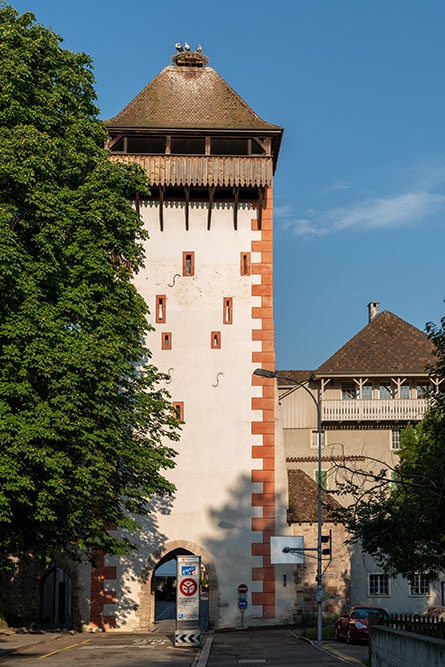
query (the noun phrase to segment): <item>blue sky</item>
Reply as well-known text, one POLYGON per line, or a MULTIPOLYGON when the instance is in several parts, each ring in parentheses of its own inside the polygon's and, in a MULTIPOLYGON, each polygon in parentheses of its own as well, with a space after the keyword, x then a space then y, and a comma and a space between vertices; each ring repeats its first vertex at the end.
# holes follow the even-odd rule
POLYGON ((275 312, 277 369, 315 369, 367 322, 367 302, 380 301, 382 309, 388 309, 422 329, 427 321, 438 322, 445 313, 444 251, 445 247, 445 92, 442 79, 445 59, 445 1, 437 0, 311 0, 202 3, 96 0, 66 3, 55 0, 21 0, 12 3, 19 12, 33 11, 40 22, 64 36, 66 48, 89 53, 94 61, 101 118, 115 116, 169 61, 176 41, 189 42, 194 49, 200 42, 212 65, 263 119, 286 128, 274 184, 275 216, 275 312))

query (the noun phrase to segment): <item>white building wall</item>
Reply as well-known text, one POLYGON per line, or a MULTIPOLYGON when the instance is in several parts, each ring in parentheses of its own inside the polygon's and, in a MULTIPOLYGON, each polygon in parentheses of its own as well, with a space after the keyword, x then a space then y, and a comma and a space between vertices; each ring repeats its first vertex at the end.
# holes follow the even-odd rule
MULTIPOLYGON (((258 508, 251 508, 251 494, 262 490, 262 485, 251 483, 251 470, 261 468, 261 459, 252 460, 252 445, 261 445, 261 435, 251 435, 251 421, 261 421, 261 410, 251 410, 251 398, 261 396, 261 387, 252 385, 252 372, 258 364, 252 363, 252 353, 261 350, 261 341, 252 341, 252 329, 258 328, 258 321, 252 319, 252 307, 261 307, 261 297, 251 296, 251 285, 260 283, 261 275, 240 276, 240 252, 250 252, 252 240, 260 240, 261 232, 250 229, 255 212, 246 207, 238 211, 238 230, 233 229, 233 207, 215 207, 212 216, 211 231, 207 230, 207 206, 190 206, 190 230, 185 230, 184 204, 164 206, 164 230, 160 231, 158 204, 153 202, 141 205, 141 213, 150 237, 146 244, 146 268, 135 277, 135 284, 151 309, 150 321, 156 329, 147 335, 147 345, 152 353, 152 362, 162 371, 170 373, 171 381, 166 386, 174 402, 184 402, 184 423, 180 441, 174 445, 178 452, 175 469, 164 474, 177 486, 177 491, 164 511, 147 518, 141 540, 146 544, 130 559, 107 559, 107 564, 117 564, 117 604, 104 610, 116 614, 117 629, 137 628, 142 576, 151 552, 156 551, 162 544, 183 541, 200 545, 208 552, 215 565, 220 592, 219 626, 239 625, 237 586, 241 583, 247 584, 251 601, 251 592, 261 590, 261 582, 252 580, 252 567, 261 567, 261 558, 251 556, 251 543, 260 540, 260 534, 251 531, 251 517, 260 516, 258 508), (155 295, 166 295, 166 323, 155 324, 155 295), (195 252, 195 276, 182 276, 182 258, 185 251, 195 252), (233 298, 233 324, 223 324, 223 297, 233 298), (221 331, 221 349, 210 349, 211 331, 221 331), (172 350, 161 350, 162 332, 172 332, 172 350)), ((245 623, 255 624, 261 615, 261 608, 250 604, 245 616, 245 623)), ((260 253, 252 253, 251 262, 260 261, 260 253)))

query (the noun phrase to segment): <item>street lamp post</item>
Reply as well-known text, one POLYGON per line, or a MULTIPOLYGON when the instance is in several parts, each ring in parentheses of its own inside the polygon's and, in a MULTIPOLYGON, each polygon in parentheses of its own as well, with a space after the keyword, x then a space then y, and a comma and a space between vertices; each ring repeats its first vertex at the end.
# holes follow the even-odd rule
POLYGON ((319 403, 312 393, 306 386, 294 379, 280 375, 273 371, 259 368, 254 371, 254 375, 261 377, 282 379, 289 381, 302 388, 307 392, 315 404, 317 412, 318 432, 318 528, 317 551, 317 573, 316 577, 317 585, 316 591, 317 609, 317 643, 322 643, 322 603, 324 596, 322 578, 322 471, 321 467, 322 447, 321 413, 319 403))

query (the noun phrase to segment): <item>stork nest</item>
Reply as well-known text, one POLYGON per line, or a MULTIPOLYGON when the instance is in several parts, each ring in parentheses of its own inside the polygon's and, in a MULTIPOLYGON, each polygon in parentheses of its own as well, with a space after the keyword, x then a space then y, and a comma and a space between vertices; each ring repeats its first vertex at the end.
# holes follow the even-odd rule
POLYGON ((175 65, 179 66, 198 67, 205 67, 208 63, 208 57, 203 54, 196 51, 184 51, 174 54, 172 57, 172 61, 175 65))

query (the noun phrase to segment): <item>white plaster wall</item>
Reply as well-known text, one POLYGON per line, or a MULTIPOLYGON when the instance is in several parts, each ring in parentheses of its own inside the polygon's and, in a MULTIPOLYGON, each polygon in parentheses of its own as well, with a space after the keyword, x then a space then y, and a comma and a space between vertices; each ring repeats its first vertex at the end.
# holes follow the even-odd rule
MULTIPOLYGON (((260 275, 240 276, 240 252, 250 252, 252 240, 260 240, 260 232, 251 230, 251 222, 256 213, 246 208, 239 211, 237 232, 233 226, 233 208, 214 208, 211 229, 207 230, 207 206, 190 206, 190 231, 185 231, 185 213, 183 205, 164 207, 164 232, 160 231, 158 205, 152 203, 141 206, 141 214, 151 237, 146 244, 146 268, 135 277, 135 284, 151 309, 150 321, 157 329, 147 336, 147 345, 152 353, 152 361, 160 370, 171 373, 171 381, 167 386, 173 401, 183 401, 185 422, 180 441, 174 445, 178 452, 175 469, 165 474, 178 488, 168 510, 147 518, 144 550, 129 560, 107 559, 107 564, 118 564, 118 600, 125 591, 125 609, 120 610, 121 603, 116 604, 118 629, 136 628, 141 575, 148 552, 166 541, 184 540, 202 545, 211 555, 215 564, 221 593, 220 626, 238 625, 240 618, 237 603, 237 586, 242 582, 249 586, 249 600, 252 591, 261 590, 260 582, 251 582, 251 568, 261 566, 261 558, 251 556, 251 542, 260 540, 260 534, 251 532, 251 518, 258 513, 251 508, 251 492, 262 491, 262 485, 253 485, 250 480, 252 468, 261 467, 261 461, 251 459, 251 446, 262 442, 260 436, 251 435, 251 420, 261 420, 262 412, 251 410, 251 397, 260 395, 261 387, 252 387, 252 372, 258 364, 252 363, 252 352, 260 350, 260 342, 252 341, 251 330, 261 326, 261 320, 251 318, 252 306, 261 306, 260 297, 251 297, 251 284, 260 282, 260 275), (154 324, 155 296, 166 294, 166 324, 154 324), (185 250, 195 252, 195 276, 182 277, 182 255, 185 250), (223 297, 233 297, 233 325, 223 325, 223 297), (210 349, 210 331, 221 331, 221 349, 210 349), (161 332, 172 332, 172 350, 161 350, 161 332)), ((249 606, 244 621, 254 623, 261 614, 261 608, 249 606)), ((260 260, 260 254, 252 254, 252 262, 260 260)))

